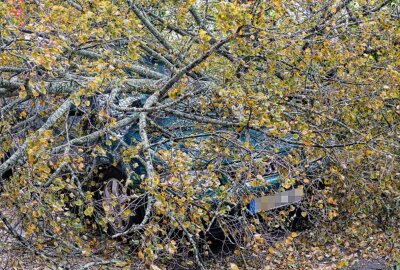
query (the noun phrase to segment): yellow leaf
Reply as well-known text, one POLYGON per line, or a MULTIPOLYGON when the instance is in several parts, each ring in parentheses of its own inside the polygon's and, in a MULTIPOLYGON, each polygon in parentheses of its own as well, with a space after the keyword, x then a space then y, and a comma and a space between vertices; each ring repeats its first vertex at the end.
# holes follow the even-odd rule
POLYGON ((117 267, 123 267, 128 265, 130 263, 126 262, 118 262, 114 265, 117 267))
POLYGON ((157 266, 153 264, 150 266, 150 270, 160 270, 162 269, 157 266))
POLYGON ((127 209, 123 211, 123 217, 129 217, 131 214, 132 213, 130 209, 127 209))
POLYGON ((47 139, 48 138, 52 136, 52 132, 54 131, 51 130, 46 130, 44 131, 44 135, 47 139))
POLYGON ((93 214, 94 208, 92 206, 88 206, 90 207, 86 208, 85 212, 84 210, 84 215, 86 216, 90 216, 93 214))
POLYGON ((292 186, 290 182, 288 181, 284 181, 286 182, 282 183, 282 186, 286 189, 288 189, 292 186))
POLYGON ((23 91, 20 91, 19 94, 19 98, 23 99, 27 97, 27 93, 24 89, 23 91))
POLYGON ((25 118, 27 114, 26 111, 22 111, 20 114, 21 119, 22 118, 25 118))
POLYGON ((230 263, 230 269, 233 270, 239 270, 239 268, 236 264, 232 263, 230 263))
POLYGON ((348 266, 348 261, 347 260, 343 260, 341 261, 336 265, 340 268, 343 268, 348 266))
POLYGON ((328 216, 330 220, 331 220, 339 215, 338 214, 335 210, 333 210, 329 212, 328 216))
POLYGON ((26 232, 29 236, 30 235, 35 232, 36 228, 37 228, 35 224, 30 224, 27 228, 26 232))
POLYGON ((304 143, 305 146, 312 146, 313 144, 311 140, 306 140, 304 143))
POLYGON ((143 260, 144 258, 143 252, 140 250, 139 250, 137 255, 138 255, 139 258, 143 260))
POLYGON ((256 231, 256 227, 252 224, 249 225, 249 230, 253 232, 256 231))
POLYGON ((39 92, 43 94, 46 94, 47 92, 46 88, 44 87, 40 88, 39 87, 39 92))
POLYGON ((202 41, 208 42, 211 38, 212 37, 208 36, 207 32, 205 30, 201 29, 199 32, 199 36, 202 41))
POLYGON ((74 104, 77 106, 79 106, 81 102, 81 100, 79 96, 77 98, 76 96, 73 100, 74 104))
POLYGON ((97 145, 96 144, 95 149, 102 155, 106 155, 106 150, 104 150, 101 146, 97 145))
POLYGON ((38 97, 39 95, 39 93, 35 90, 33 90, 32 93, 34 97, 38 97))
POLYGON ((284 241, 288 244, 292 244, 293 238, 291 237, 289 237, 284 241))
POLYGON ((21 85, 19 93, 19 97, 22 99, 26 98, 27 96, 27 92, 25 86, 21 85))
POLYGON ((329 197, 327 200, 327 201, 329 204, 336 205, 337 204, 334 198, 333 197, 329 197))

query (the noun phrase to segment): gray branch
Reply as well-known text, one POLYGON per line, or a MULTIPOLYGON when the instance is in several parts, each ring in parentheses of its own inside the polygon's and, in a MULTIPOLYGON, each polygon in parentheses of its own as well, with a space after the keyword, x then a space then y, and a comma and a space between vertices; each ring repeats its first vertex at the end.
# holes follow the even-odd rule
POLYGON ((133 11, 135 14, 143 23, 148 29, 151 33, 167 50, 172 51, 173 51, 173 48, 169 43, 154 26, 145 16, 140 10, 133 2, 134 1, 128 1, 130 2, 130 6, 133 11))
MULTIPOLYGON (((37 132, 42 132, 48 129, 56 123, 60 117, 64 115, 69 109, 72 103, 72 100, 68 98, 47 120, 43 125, 41 128, 39 128, 37 132)), ((10 158, 0 165, 0 176, 12 166, 22 157, 24 152, 25 152, 27 145, 27 140, 25 140, 25 142, 19 147, 17 151, 12 154, 10 158)))

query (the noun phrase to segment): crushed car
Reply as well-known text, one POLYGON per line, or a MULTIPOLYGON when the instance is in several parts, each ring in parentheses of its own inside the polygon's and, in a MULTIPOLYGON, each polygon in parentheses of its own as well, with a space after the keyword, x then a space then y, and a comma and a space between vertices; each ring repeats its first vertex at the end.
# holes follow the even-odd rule
MULTIPOLYGON (((158 174, 160 185, 172 196, 179 196, 191 194, 193 204, 199 207, 206 204, 206 212, 224 207, 228 216, 235 217, 242 215, 254 215, 300 203, 304 198, 303 183, 293 181, 289 183, 286 181, 296 166, 308 174, 317 168, 301 168, 304 154, 297 146, 296 140, 290 135, 280 139, 270 135, 268 129, 254 128, 248 126, 234 127, 222 124, 210 125, 196 121, 199 116, 188 117, 188 113, 183 116, 178 112, 194 110, 199 99, 194 99, 176 110, 156 112, 149 115, 150 128, 148 128, 151 157, 158 174), (170 169, 176 155, 181 155, 182 159, 190 160, 189 166, 179 168, 186 173, 178 175, 170 169), (287 162, 288 155, 298 156, 299 163, 295 165, 287 162), (185 186, 179 184, 180 176, 190 183, 185 186), (184 190, 188 185, 193 187, 193 191, 184 190), (170 155, 170 161, 166 160, 165 155, 170 155), (206 141, 211 148, 204 147, 206 141)), ((89 166, 93 168, 78 185, 82 190, 93 194, 95 219, 101 226, 106 227, 112 237, 129 234, 149 221, 153 212, 149 191, 144 186, 147 175, 143 152, 139 150, 142 142, 138 121, 133 121, 131 125, 101 137, 91 145, 97 153, 95 157, 89 156, 87 160, 93 161, 89 166)), ((143 108, 150 94, 122 94, 108 93, 89 98, 89 106, 83 109, 72 106, 68 113, 67 124, 70 128, 67 135, 69 140, 79 137, 73 127, 81 125, 85 131, 90 130, 96 131, 99 121, 99 111, 110 103, 122 107, 143 108)), ((226 234, 217 220, 211 220, 206 233, 216 238, 223 238, 226 234)), ((168 75, 161 62, 155 65, 151 60, 143 63, 161 74, 168 75)), ((108 114, 117 119, 122 112, 112 107, 108 114)), ((8 169, 1 177, 5 179, 12 177, 12 169, 8 169)), ((2 158, 6 161, 12 154, 14 149, 10 149, 2 158)), ((210 112, 215 117, 219 113, 217 108, 210 112)), ((62 130, 55 129, 54 134, 62 134, 62 130)), ((39 118, 37 126, 45 121, 39 118)), ((74 155, 78 157, 80 154, 78 150, 74 155)))

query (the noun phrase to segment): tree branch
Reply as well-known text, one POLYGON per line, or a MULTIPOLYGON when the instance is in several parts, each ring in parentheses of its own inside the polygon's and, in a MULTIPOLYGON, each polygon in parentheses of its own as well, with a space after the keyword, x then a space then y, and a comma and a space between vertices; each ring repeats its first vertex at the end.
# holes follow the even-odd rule
POLYGON ((174 51, 173 47, 169 44, 169 43, 154 26, 144 15, 140 10, 134 3, 132 0, 128 2, 130 3, 130 7, 138 18, 139 18, 148 29, 155 38, 169 51, 174 51))
MULTIPOLYGON (((68 98, 47 120, 42 126, 42 127, 37 130, 37 134, 38 133, 42 132, 48 129, 58 121, 58 119, 64 115, 64 113, 68 111, 72 103, 72 100, 68 98)), ((18 150, 11 155, 10 158, 0 165, 0 176, 12 166, 22 157, 25 150, 26 150, 27 144, 27 140, 25 140, 25 142, 20 146, 18 150)))

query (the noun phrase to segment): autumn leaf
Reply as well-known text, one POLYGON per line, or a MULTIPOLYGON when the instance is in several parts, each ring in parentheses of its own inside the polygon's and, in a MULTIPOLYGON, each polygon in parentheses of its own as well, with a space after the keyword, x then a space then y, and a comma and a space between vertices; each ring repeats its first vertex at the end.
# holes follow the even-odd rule
POLYGON ((156 265, 152 264, 151 266, 150 264, 150 270, 161 270, 161 268, 160 268, 156 265))
MULTIPOLYGON (((213 237, 230 241, 236 257, 246 260, 248 268, 314 269, 321 262, 345 268, 352 264, 354 251, 360 258, 397 252, 398 199, 399 137, 399 44, 398 10, 393 1, 215 1, 177 0, 107 1, 12 0, 0 2, 1 33, 0 52, 0 215, 4 232, 18 237, 25 250, 35 251, 53 268, 68 264, 71 254, 83 252, 95 267, 115 266, 116 262, 126 263, 127 252, 147 267, 155 269, 181 265, 188 268, 214 268, 213 237), (291 196, 281 198, 281 207, 272 211, 262 211, 262 198, 299 188, 304 184, 304 197, 298 202, 286 205, 291 196), (276 230, 288 233, 270 240, 268 236, 276 230), (113 178, 122 185, 104 186, 113 178), (99 228, 107 233, 97 235, 99 228)), ((239 261, 229 261, 226 268, 238 268, 239 261)))
POLYGON ((236 264, 232 263, 230 263, 230 269, 233 270, 239 270, 239 268, 236 264))
POLYGON ((91 216, 92 215, 94 210, 93 206, 90 206, 86 208, 84 212, 85 216, 91 216))

